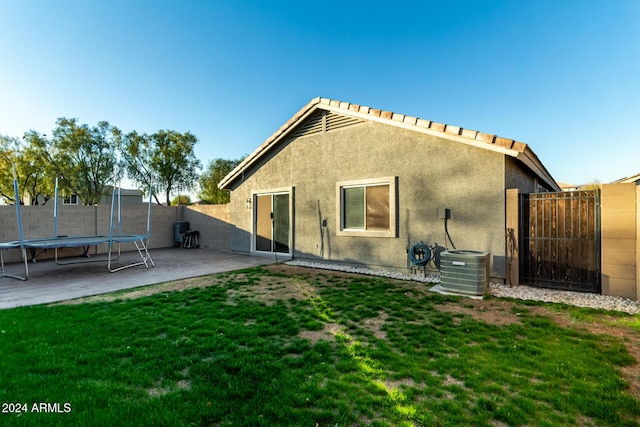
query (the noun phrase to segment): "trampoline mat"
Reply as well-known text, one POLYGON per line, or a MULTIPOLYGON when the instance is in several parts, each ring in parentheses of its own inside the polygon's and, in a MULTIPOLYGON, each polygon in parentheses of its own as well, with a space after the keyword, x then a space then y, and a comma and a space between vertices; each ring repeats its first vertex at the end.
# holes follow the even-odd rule
MULTIPOLYGON (((68 247, 79 247, 103 244, 111 242, 116 243, 122 243, 138 241, 146 239, 148 235, 124 234, 118 234, 113 236, 105 235, 79 236, 60 236, 56 238, 43 238, 25 239, 23 242, 25 248, 44 249, 48 249, 68 247)), ((21 247, 21 242, 19 241, 4 242, 0 243, 0 249, 12 249, 21 247)))

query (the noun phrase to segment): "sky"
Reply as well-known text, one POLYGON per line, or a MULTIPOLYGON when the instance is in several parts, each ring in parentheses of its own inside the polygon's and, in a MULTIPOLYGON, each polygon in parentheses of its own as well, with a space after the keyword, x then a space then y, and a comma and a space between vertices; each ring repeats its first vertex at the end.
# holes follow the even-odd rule
POLYGON ((321 96, 493 134, 528 144, 559 183, 608 182, 640 172, 640 0, 601 0, 353 1, 133 0, 1 0, 0 5, 0 134, 20 138, 28 129, 50 135, 59 117, 75 118, 91 127, 104 120, 125 132, 152 133, 162 129, 193 133, 199 140, 194 151, 204 165, 215 158, 236 159, 249 154, 314 97, 321 96))

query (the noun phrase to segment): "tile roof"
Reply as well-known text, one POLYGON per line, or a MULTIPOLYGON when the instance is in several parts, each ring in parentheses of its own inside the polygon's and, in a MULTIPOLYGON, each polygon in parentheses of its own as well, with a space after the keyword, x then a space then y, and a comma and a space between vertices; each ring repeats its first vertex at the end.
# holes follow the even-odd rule
POLYGON ((221 189, 228 189, 229 184, 233 181, 253 163, 267 153, 272 146, 285 137, 299 124, 317 110, 321 109, 392 125, 449 139, 502 153, 516 158, 521 161, 552 188, 561 191, 556 182, 527 144, 515 140, 447 124, 439 123, 420 118, 327 98, 316 97, 307 104, 285 123, 243 161, 218 184, 221 189))

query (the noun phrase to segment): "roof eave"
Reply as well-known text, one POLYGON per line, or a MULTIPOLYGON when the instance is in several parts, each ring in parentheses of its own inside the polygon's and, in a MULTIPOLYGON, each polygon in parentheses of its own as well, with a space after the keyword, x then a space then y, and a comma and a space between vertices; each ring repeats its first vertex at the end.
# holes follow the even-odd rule
POLYGON ((540 161, 533 151, 528 147, 522 152, 515 157, 519 160, 524 164, 530 169, 540 178, 552 189, 559 192, 562 190, 555 180, 544 166, 540 161))

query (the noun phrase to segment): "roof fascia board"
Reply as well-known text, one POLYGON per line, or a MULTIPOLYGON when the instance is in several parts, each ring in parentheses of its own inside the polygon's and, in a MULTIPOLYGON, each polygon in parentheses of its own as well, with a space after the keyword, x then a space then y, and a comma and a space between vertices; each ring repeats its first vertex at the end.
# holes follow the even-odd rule
POLYGON ((539 162, 532 159, 530 155, 525 152, 521 152, 523 153, 518 153, 517 159, 519 160, 532 170, 537 176, 545 181, 549 186, 557 191, 562 191, 555 181, 543 167, 541 167, 539 162))
POLYGON ((319 108, 329 110, 340 114, 352 116, 366 120, 402 128, 408 130, 458 142, 476 147, 493 151, 514 157, 518 157, 519 151, 481 141, 472 140, 462 136, 451 134, 437 130, 426 128, 402 121, 375 116, 367 113, 362 113, 342 108, 329 105, 321 104, 319 108))

